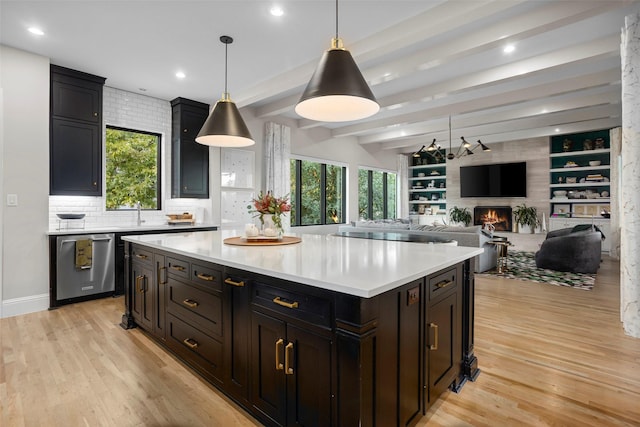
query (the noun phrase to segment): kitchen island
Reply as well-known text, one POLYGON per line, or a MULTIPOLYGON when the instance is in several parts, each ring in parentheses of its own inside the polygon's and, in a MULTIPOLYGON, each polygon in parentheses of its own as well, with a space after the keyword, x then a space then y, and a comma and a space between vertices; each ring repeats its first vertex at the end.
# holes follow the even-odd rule
POLYGON ((224 239, 238 233, 212 232, 126 236, 126 310, 121 323, 124 328, 138 326, 266 425, 369 426, 414 425, 447 387, 456 390, 479 373, 473 350, 473 259, 482 249, 433 244, 357 239, 328 235, 301 235, 302 243, 279 246, 237 246, 224 244, 224 239))

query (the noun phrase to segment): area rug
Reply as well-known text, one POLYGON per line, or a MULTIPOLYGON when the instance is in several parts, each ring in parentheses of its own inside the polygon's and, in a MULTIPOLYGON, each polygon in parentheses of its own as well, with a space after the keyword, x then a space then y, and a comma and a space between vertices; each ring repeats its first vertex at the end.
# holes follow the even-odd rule
POLYGON ((535 264, 535 252, 513 251, 508 252, 507 272, 499 273, 495 270, 475 274, 482 276, 496 276, 505 278, 522 280, 540 283, 545 283, 560 286, 566 286, 584 290, 591 290, 594 286, 596 274, 561 272, 547 269, 537 268, 535 264))

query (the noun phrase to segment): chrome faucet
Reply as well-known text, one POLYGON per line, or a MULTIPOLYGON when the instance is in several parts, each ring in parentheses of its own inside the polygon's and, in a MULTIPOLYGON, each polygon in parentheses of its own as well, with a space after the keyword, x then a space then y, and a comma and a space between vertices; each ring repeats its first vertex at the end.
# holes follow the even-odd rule
POLYGON ((146 221, 144 220, 142 220, 141 217, 141 202, 139 201, 135 204, 137 211, 137 225, 139 226, 146 221))

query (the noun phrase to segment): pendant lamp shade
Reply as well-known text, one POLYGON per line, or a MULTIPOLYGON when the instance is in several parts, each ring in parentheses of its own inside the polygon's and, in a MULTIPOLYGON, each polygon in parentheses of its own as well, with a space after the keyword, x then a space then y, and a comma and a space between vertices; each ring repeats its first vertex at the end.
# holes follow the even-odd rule
POLYGON ((243 147, 255 144, 253 139, 234 102, 227 98, 222 98, 215 105, 197 136, 196 141, 201 144, 205 145, 223 147, 243 147))
POLYGON ((376 99, 357 66, 350 52, 340 47, 341 43, 339 39, 333 39, 333 47, 324 53, 299 102, 295 108, 296 113, 303 117, 313 120, 329 122, 337 122, 357 120, 368 117, 378 112, 380 107, 376 99))
POLYGON ((238 109, 231 99, 227 90, 227 52, 228 44, 232 43, 233 39, 228 36, 221 36, 220 40, 225 46, 225 91, 222 97, 215 105, 195 139, 199 143, 204 145, 222 147, 243 147, 253 145, 255 143, 238 109))

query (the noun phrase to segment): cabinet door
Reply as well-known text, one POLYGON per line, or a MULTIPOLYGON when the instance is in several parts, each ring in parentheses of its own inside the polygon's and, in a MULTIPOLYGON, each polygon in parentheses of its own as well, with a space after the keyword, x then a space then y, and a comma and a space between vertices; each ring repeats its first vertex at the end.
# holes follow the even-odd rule
POLYGON ((223 311, 224 319, 224 341, 225 389, 234 397, 244 403, 249 401, 249 376, 250 356, 249 351, 250 325, 247 319, 251 318, 249 306, 249 288, 247 279, 237 275, 227 268, 224 275, 225 279, 223 286, 223 300, 226 304, 223 311))
POLYGON ((154 298, 153 279, 154 275, 152 270, 148 267, 139 263, 132 263, 132 281, 133 285, 132 294, 131 309, 133 317, 137 324, 151 333, 154 329, 154 298))
POLYGON ((78 79, 73 79, 69 77, 53 74, 51 84, 51 114, 56 117, 78 120, 99 125, 101 124, 102 98, 102 85, 78 79))
POLYGON ((82 123, 61 119, 51 119, 50 173, 50 195, 86 195, 101 196, 101 157, 100 130, 98 125, 82 123))
POLYGON ((286 419, 286 377, 284 371, 284 354, 286 342, 285 337, 285 322, 255 311, 252 311, 252 348, 251 352, 252 382, 251 402, 254 408, 277 425, 285 425, 286 419))
POLYGON ((181 157, 180 166, 180 180, 179 197, 188 198, 208 198, 209 194, 209 188, 208 184, 209 176, 209 148, 192 140, 183 140, 180 144, 180 153, 181 157))
POLYGON ((291 324, 287 324, 287 339, 285 343, 285 351, 284 368, 287 380, 287 426, 330 427, 332 418, 331 377, 331 340, 321 337, 291 324))
POLYGON ((154 307, 156 315, 154 321, 154 334, 164 341, 166 338, 166 314, 165 316, 166 299, 167 273, 165 259, 167 258, 163 255, 157 254, 153 254, 153 262, 155 270, 154 274, 155 280, 154 286, 155 290, 154 307))
POLYGON ((459 314, 458 292, 456 292, 428 307, 428 321, 426 327, 426 351, 428 355, 428 368, 429 402, 434 402, 442 392, 446 390, 458 375, 460 368, 462 343, 461 342, 461 325, 459 314))

